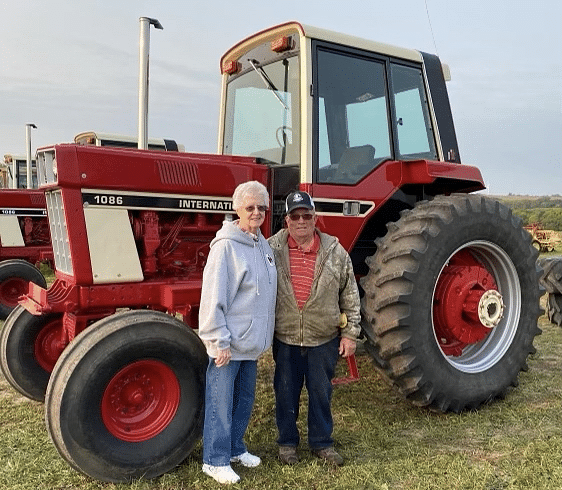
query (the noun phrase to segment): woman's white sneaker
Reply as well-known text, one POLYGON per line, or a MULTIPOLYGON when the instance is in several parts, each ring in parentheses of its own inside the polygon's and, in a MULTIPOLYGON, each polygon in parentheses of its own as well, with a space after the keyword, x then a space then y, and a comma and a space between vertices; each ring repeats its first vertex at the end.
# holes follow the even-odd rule
POLYGON ((257 467, 261 463, 261 459, 257 456, 253 455, 248 452, 245 452, 238 456, 231 458, 231 462, 239 463, 246 467, 257 467))
POLYGON ((202 469, 203 472, 214 479, 219 483, 224 484, 230 484, 237 483, 240 479, 239 475, 234 472, 230 465, 224 466, 212 466, 207 464, 203 464, 202 469))

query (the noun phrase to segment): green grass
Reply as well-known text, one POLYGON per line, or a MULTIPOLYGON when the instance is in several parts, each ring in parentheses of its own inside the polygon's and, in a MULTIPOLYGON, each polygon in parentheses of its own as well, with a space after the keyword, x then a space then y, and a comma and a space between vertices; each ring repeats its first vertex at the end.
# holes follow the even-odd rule
MULTIPOLYGON (((304 443, 300 449, 302 461, 293 467, 282 466, 277 459, 276 435, 272 381, 273 362, 269 354, 260 361, 256 404, 246 439, 250 450, 262 457, 263 464, 257 469, 236 468, 242 477, 241 482, 230 488, 251 489, 463 489, 562 489, 562 353, 562 330, 541 317, 539 321, 543 334, 534 341, 538 352, 529 359, 529 371, 520 374, 520 385, 504 398, 476 411, 459 414, 440 414, 411 406, 394 393, 379 377, 367 356, 358 356, 358 365, 362 377, 359 382, 335 387, 333 404, 336 448, 346 459, 345 467, 333 469, 311 457, 304 443)), ((201 472, 201 444, 177 470, 154 480, 115 485, 94 481, 70 468, 60 457, 50 442, 44 425, 42 404, 23 399, 0 377, 0 489, 206 489, 223 488, 201 472)), ((305 408, 298 421, 304 434, 305 426, 305 408)), ((343 374, 346 366, 342 360, 338 368, 343 374)))

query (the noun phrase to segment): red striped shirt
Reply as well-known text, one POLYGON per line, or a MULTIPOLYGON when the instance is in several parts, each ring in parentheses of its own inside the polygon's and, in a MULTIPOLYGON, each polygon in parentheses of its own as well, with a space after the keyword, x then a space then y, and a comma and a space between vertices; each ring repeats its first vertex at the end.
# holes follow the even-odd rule
POLYGON ((301 248, 289 234, 288 240, 291 280, 298 307, 302 309, 304 305, 310 296, 311 288, 314 277, 315 266, 317 254, 320 247, 320 240, 318 234, 315 233, 313 242, 305 249, 301 248))

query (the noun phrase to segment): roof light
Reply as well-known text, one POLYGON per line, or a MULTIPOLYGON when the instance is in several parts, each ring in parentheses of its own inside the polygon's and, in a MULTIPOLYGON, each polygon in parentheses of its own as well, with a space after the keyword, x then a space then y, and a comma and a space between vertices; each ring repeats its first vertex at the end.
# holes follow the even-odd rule
POLYGON ((293 41, 291 37, 287 36, 283 36, 276 39, 271 42, 271 50, 280 53, 292 49, 293 45, 293 41))
POLYGON ((239 62, 235 60, 230 60, 232 61, 225 62, 223 65, 222 70, 223 74, 227 74, 230 75, 235 74, 239 72, 241 68, 241 66, 239 62))

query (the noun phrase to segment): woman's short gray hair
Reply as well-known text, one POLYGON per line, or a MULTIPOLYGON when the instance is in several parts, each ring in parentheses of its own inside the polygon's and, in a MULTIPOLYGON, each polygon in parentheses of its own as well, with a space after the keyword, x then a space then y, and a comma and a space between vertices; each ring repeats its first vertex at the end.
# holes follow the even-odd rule
POLYGON ((237 186, 232 196, 233 202, 233 209, 237 210, 242 207, 244 199, 248 196, 255 197, 259 204, 260 199, 263 205, 269 208, 269 195, 265 186, 261 183, 257 181, 248 181, 237 186))

